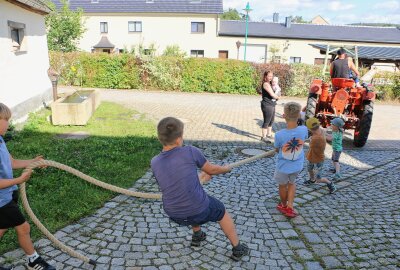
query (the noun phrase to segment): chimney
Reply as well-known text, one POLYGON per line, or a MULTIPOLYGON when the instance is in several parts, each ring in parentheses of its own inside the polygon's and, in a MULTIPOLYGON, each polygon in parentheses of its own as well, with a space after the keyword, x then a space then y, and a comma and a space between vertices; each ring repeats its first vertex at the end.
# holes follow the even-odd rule
POLYGON ((278 23, 279 21, 279 13, 275 13, 277 12, 273 13, 273 21, 274 23, 278 23))
POLYGON ((291 23, 292 17, 286 17, 285 20, 285 26, 286 28, 290 28, 291 27, 291 23))

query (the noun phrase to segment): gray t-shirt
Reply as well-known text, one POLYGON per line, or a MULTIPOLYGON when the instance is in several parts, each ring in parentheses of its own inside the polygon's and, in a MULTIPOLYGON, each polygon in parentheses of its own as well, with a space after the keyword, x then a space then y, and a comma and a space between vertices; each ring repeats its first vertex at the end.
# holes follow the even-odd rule
POLYGON ((201 151, 195 147, 191 146, 175 147, 169 151, 165 151, 154 157, 151 162, 151 167, 162 193, 163 206, 164 210, 170 217, 179 218, 184 218, 196 215, 206 210, 209 204, 209 199, 201 184, 198 177, 197 168, 201 168, 207 161, 201 151))

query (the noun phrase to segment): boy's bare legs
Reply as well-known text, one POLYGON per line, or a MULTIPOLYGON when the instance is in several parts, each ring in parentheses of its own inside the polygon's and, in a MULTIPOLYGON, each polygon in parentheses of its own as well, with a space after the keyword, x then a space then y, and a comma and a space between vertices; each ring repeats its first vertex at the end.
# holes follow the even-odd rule
POLYGON ((24 223, 16 227, 15 228, 20 246, 24 251, 26 255, 30 255, 35 253, 34 247, 30 237, 30 225, 26 222, 24 222, 24 223))
POLYGON ((296 187, 295 183, 288 183, 287 186, 287 207, 293 209, 294 197, 295 197, 296 187))
POLYGON ((336 171, 337 174, 340 173, 340 163, 338 162, 334 162, 334 167, 336 171))
POLYGON ((201 226, 192 226, 192 229, 194 233, 200 231, 201 230, 201 226))
POLYGON ((225 211, 225 213, 223 217, 219 222, 220 226, 224 233, 231 243, 232 246, 235 247, 239 244, 239 240, 235 227, 233 220, 227 211, 225 211))
POLYGON ((316 183, 323 183, 330 184, 331 182, 331 181, 324 177, 323 178, 317 179, 316 178, 316 183))
POLYGON ((287 184, 283 184, 285 185, 279 185, 279 194, 281 202, 284 206, 286 206, 288 202, 288 191, 287 184))

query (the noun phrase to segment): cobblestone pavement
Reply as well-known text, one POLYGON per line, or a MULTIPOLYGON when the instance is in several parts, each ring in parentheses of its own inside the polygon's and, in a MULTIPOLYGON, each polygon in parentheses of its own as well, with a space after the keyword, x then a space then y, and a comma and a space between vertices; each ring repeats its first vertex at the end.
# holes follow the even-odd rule
MULTIPOLYGON (((217 224, 206 224, 203 229, 207 232, 207 241, 199 248, 190 248, 190 230, 170 222, 164 213, 160 202, 131 198, 121 195, 108 202, 94 214, 55 233, 59 239, 98 262, 96 269, 306 269, 400 269, 400 255, 400 155, 399 151, 400 133, 399 121, 390 121, 399 118, 398 106, 376 106, 370 142, 362 149, 352 148, 350 139, 346 140, 345 149, 341 159, 344 178, 337 183, 338 191, 331 195, 323 185, 304 186, 302 182, 308 177, 304 169, 297 178, 298 188, 295 203, 300 215, 290 221, 275 209, 278 198, 276 185, 273 180, 274 159, 263 159, 235 169, 228 174, 217 176, 205 187, 208 193, 222 200, 233 217, 242 241, 249 244, 252 252, 238 263, 229 259, 231 247, 217 224)), ((103 93, 103 99, 127 105, 155 121, 167 115, 179 117, 186 123, 185 132, 186 141, 201 148, 210 160, 219 164, 233 162, 246 158, 240 150, 244 148, 255 148, 269 150, 271 146, 259 142, 261 116, 258 98, 242 96, 148 92, 107 91, 103 93)), ((93 269, 93 267, 70 257, 52 246, 48 240, 42 239, 35 243, 39 251, 60 269, 93 269)), ((150 171, 135 183, 134 190, 157 192, 158 188, 152 175, 150 171)), ((15 258, 16 269, 23 269, 23 254, 19 249, 3 255, 0 260, 15 258)), ((277 117, 278 122, 273 128, 278 129, 283 126, 281 118, 277 117)), ((327 152, 326 172, 329 167, 330 148, 327 152)), ((277 106, 277 115, 282 114, 282 106, 277 106)), ((306 100, 297 100, 304 104, 306 100)))

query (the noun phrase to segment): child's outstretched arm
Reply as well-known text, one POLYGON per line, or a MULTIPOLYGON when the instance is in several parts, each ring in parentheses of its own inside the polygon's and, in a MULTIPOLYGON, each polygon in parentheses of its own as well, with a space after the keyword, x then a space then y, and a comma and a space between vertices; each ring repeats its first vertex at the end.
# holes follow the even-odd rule
POLYGON ((9 180, 10 179, 0 179, 0 189, 4 189, 15 185, 20 184, 28 180, 30 177, 32 173, 32 170, 27 170, 23 172, 20 177, 9 180))
POLYGON ((207 174, 210 175, 214 175, 226 173, 232 170, 227 166, 222 166, 213 164, 208 161, 206 161, 206 162, 201 169, 203 171, 207 174))
POLYGON ((23 160, 15 159, 10 155, 11 164, 13 169, 18 169, 25 168, 30 164, 33 162, 38 161, 39 161, 43 160, 43 156, 38 156, 33 159, 27 160, 23 160))

